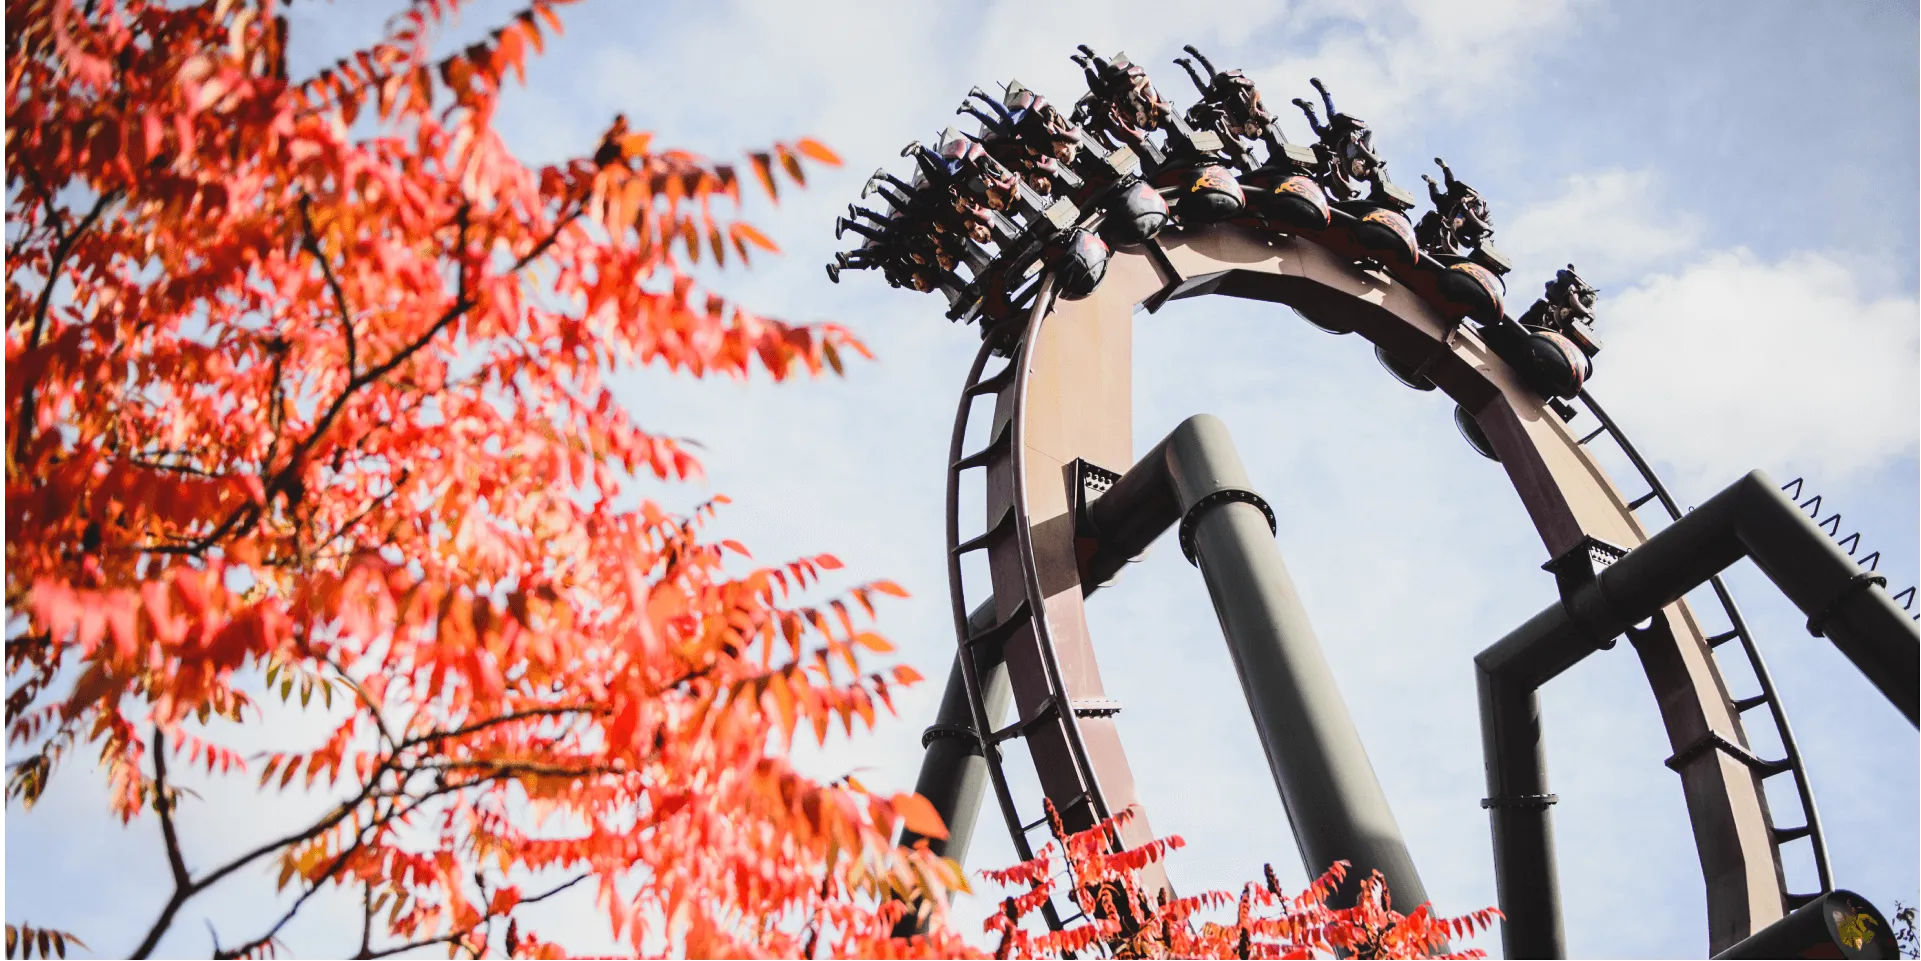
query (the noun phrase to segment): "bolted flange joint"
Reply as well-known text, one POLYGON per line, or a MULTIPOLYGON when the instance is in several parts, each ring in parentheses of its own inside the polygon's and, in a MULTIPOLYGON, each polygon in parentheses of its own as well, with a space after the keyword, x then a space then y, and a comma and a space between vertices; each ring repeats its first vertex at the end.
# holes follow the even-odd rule
POLYGON ((1887 581, 1884 575, 1870 571, 1864 571, 1854 575, 1838 590, 1833 598, 1818 612, 1809 618, 1807 625, 1810 634, 1816 637, 1825 637, 1825 625, 1829 618, 1845 603, 1862 591, 1874 585, 1885 588, 1887 581))
POLYGON ((1181 519, 1178 530, 1178 539, 1182 552, 1192 565, 1199 567, 1194 545, 1194 531, 1201 517, 1212 508, 1225 503, 1235 502, 1252 504, 1262 510, 1272 533, 1277 533, 1276 515, 1266 501, 1253 491, 1242 488, 1229 487, 1216 490, 1199 499, 1185 513, 1181 519))
POLYGON ((970 742, 970 746, 978 748, 980 739, 974 730, 964 726, 936 724, 925 729, 921 738, 922 746, 924 750, 935 740, 943 738, 955 738, 970 742))
POLYGON ((1484 809, 1509 808, 1530 809, 1543 809, 1558 802, 1558 795, 1551 794, 1531 794, 1508 797, 1485 798, 1480 801, 1480 806, 1484 809))

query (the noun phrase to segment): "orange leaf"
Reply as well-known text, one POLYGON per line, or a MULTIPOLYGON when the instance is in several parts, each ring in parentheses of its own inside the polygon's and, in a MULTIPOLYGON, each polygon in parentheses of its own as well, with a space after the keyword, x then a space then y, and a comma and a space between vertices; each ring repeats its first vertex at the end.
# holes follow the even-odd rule
POLYGON ((762 152, 756 152, 749 155, 750 163, 757 177, 772 200, 778 204, 778 190, 772 169, 773 159, 770 154, 762 152))
POLYGON ((770 252, 779 253, 779 248, 776 243, 751 225, 744 222, 735 222, 729 226, 729 231, 739 240, 744 240, 770 252))
POLYGON ((804 137, 795 142, 795 148, 802 154, 818 162, 831 166, 837 167, 842 165, 842 160, 837 154, 820 142, 812 138, 804 137))
POLYGON ((775 151, 782 166, 790 176, 799 184, 804 186, 806 182, 804 171, 799 162, 798 156, 791 150, 783 144, 776 143, 775 151))
POLYGON ((882 636, 871 632, 860 632, 855 635, 853 640, 862 646, 876 653, 889 653, 895 650, 894 646, 882 636))
POLYGON ((942 819, 932 804, 925 798, 917 794, 899 794, 890 799, 896 812, 903 820, 906 829, 927 838, 944 839, 948 837, 948 832, 942 819))

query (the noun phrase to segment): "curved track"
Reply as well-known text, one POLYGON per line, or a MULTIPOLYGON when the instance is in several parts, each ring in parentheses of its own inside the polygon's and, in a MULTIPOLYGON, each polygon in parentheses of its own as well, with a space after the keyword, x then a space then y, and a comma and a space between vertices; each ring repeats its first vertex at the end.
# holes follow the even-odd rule
MULTIPOLYGON (((1158 249, 1117 249, 1098 288, 1083 300, 1058 299, 1045 276, 1021 331, 993 331, 970 370, 954 428, 947 508, 951 593, 968 699, 994 790, 1019 855, 1031 857, 1030 833, 1046 826, 1038 799, 1017 801, 1008 783, 1001 746, 1024 738, 1042 788, 1073 831, 1137 804, 1132 774, 1112 719, 1119 708, 1102 686, 1082 599, 1099 585, 1083 584, 1076 542, 1077 460, 1118 472, 1131 466, 1131 318, 1137 307, 1211 293, 1288 304, 1322 328, 1359 334, 1450 396, 1475 419, 1520 497, 1551 558, 1586 549, 1589 538, 1632 550, 1650 536, 1636 510, 1655 499, 1675 518, 1679 508, 1619 429, 1585 392, 1581 398, 1601 427, 1582 438, 1469 328, 1440 310, 1418 271, 1390 272, 1363 260, 1338 221, 1324 232, 1284 233, 1246 221, 1160 235, 1158 249), (1586 448, 1604 434, 1621 446, 1651 490, 1634 500, 1624 495, 1586 448), (962 582, 962 555, 986 551, 992 584, 990 628, 970 627, 971 602, 962 582), (983 533, 964 539, 960 515, 962 480, 977 470, 983 475, 987 523, 983 533), (989 711, 981 663, 1006 663, 1017 714, 1010 724, 989 711), (994 397, 987 445, 970 453, 961 447, 980 396, 994 397), (987 373, 994 347, 1013 357, 1004 369, 987 373)), ((1660 612, 1666 628, 1632 634, 1671 742, 1706 882, 1711 945, 1717 950, 1768 924, 1815 895, 1789 892, 1781 863, 1780 846, 1805 838, 1812 845, 1820 892, 1833 889, 1817 811, 1785 714, 1745 622, 1718 577, 1712 585, 1730 627, 1708 632, 1683 600, 1660 612), (1716 664, 1716 648, 1737 639, 1761 687, 1754 696, 1734 697, 1716 664), (1784 759, 1761 760, 1750 750, 1743 715, 1765 704, 1787 750, 1784 759), (1805 819, 1782 829, 1770 814, 1763 780, 1791 772, 1805 819)), ((1136 816, 1121 837, 1129 847, 1153 837, 1145 816, 1136 816)), ((1074 921, 1050 904, 1045 917, 1055 927, 1074 921)), ((1146 886, 1166 886, 1157 873, 1146 886)))

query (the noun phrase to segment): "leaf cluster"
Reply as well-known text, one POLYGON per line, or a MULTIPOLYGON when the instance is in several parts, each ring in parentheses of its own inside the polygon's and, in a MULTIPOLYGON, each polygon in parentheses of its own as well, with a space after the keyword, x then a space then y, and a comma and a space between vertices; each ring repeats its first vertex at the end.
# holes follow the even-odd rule
POLYGON ((999 937, 994 957, 1061 957, 1091 953, 1119 958, 1308 958, 1326 954, 1358 958, 1479 958, 1482 951, 1452 952, 1448 943, 1488 928, 1501 914, 1491 907, 1459 918, 1437 917, 1425 903, 1406 916, 1394 910, 1379 872, 1360 881, 1354 904, 1335 908, 1328 903, 1347 875, 1348 862, 1337 862, 1302 892, 1291 897, 1283 891, 1271 866, 1265 866, 1265 883, 1247 883, 1238 897, 1217 889, 1183 897, 1150 896, 1140 880, 1141 871, 1184 845, 1176 835, 1127 849, 1121 844, 1120 827, 1135 814, 1128 809, 1081 832, 1068 833, 1050 800, 1044 803, 1054 838, 1029 862, 981 874, 990 882, 1027 890, 1003 900, 1001 911, 987 919, 984 930, 999 937), (1086 920, 1037 935, 1025 923, 1064 894, 1086 920), (1201 919, 1203 913, 1221 910, 1234 905, 1233 923, 1201 919))

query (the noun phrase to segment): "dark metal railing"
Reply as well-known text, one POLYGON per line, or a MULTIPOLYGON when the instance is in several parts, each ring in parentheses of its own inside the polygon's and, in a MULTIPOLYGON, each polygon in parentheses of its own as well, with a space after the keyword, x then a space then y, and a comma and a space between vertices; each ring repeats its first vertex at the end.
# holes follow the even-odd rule
MULTIPOLYGON (((1765 703, 1783 746, 1786 769, 1792 773, 1813 855, 1820 890, 1812 894, 1786 894, 1788 911, 1834 890, 1830 860, 1822 825, 1798 745, 1769 671, 1743 615, 1719 574, 1708 581, 1730 624, 1730 630, 1708 637, 1711 652, 1730 640, 1739 640, 1761 692, 1755 697, 1736 700, 1737 717, 1765 703)), ((1579 440, 1584 445, 1605 433, 1614 440, 1650 488, 1649 493, 1632 503, 1637 507, 1653 498, 1659 501, 1671 520, 1679 520, 1684 513, 1644 457, 1588 391, 1582 390, 1578 398, 1602 425, 1579 440)), ((1770 813, 1771 844, 1776 848, 1776 865, 1780 865, 1778 830, 1770 813)))

